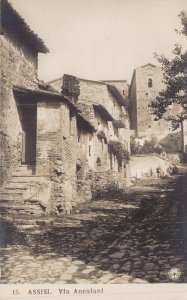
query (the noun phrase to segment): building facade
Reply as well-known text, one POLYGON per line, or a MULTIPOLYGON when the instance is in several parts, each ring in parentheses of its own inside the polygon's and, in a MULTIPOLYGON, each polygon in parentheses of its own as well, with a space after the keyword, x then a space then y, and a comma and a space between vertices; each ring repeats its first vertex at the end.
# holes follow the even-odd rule
POLYGON ((80 170, 83 162, 87 162, 89 158, 88 153, 88 142, 95 129, 78 110, 71 100, 47 86, 40 84, 37 73, 38 53, 47 53, 48 49, 35 33, 31 31, 23 19, 6 0, 2 0, 1 5, 2 18, 1 43, 1 68, 2 72, 1 83, 1 109, 0 138, 1 166, 0 171, 1 193, 1 208, 6 210, 8 202, 11 206, 16 203, 17 207, 16 211, 29 213, 42 212, 69 211, 81 199, 86 200, 91 198, 91 193, 86 181, 86 173, 90 168, 85 164, 85 173, 80 176, 80 170), (80 180, 82 180, 81 188, 77 188, 78 180, 80 186, 80 180))
POLYGON ((128 166, 121 165, 116 156, 111 154, 109 150, 109 144, 118 142, 127 152, 130 152, 130 138, 128 109, 126 100, 114 85, 110 85, 103 82, 82 79, 69 75, 64 75, 63 77, 52 81, 49 83, 56 89, 64 95, 70 97, 77 106, 81 112, 90 122, 96 130, 92 140, 89 143, 90 167, 93 173, 93 177, 97 179, 97 188, 103 189, 108 184, 110 184, 110 179, 114 177, 115 184, 117 188, 123 188, 127 185, 128 179, 128 166), (108 178, 108 183, 106 179, 106 178, 108 178))
POLYGON ((129 141, 129 125, 128 114, 125 101, 121 94, 114 86, 99 82, 95 82, 79 79, 72 76, 65 76, 60 82, 60 89, 58 86, 60 81, 54 81, 51 85, 38 81, 38 53, 47 53, 48 49, 43 42, 28 26, 23 19, 13 8, 7 0, 1 0, 2 21, 1 42, 1 68, 2 72, 1 83, 1 95, 0 146, 1 157, 0 180, 1 184, 0 197, 0 207, 2 212, 15 210, 16 214, 39 214, 69 212, 79 203, 90 200, 93 196, 92 191, 108 185, 112 185, 118 188, 126 185, 127 172, 124 163, 120 162, 114 153, 109 153, 108 141, 117 141, 128 151, 130 146, 129 141))
MULTIPOLYGON (((148 64, 143 66, 139 67, 134 70, 129 91, 130 111, 131 129, 135 137, 141 141, 154 137, 159 141, 166 151, 171 152, 180 152, 182 148, 181 129, 180 127, 178 131, 173 131, 172 128, 171 123, 163 119, 156 121, 155 119, 155 115, 152 114, 150 105, 153 100, 158 96, 160 91, 164 88, 163 77, 163 72, 161 68, 152 64, 148 64)), ((168 109, 165 116, 180 114, 182 109, 176 104, 172 104, 168 109)))

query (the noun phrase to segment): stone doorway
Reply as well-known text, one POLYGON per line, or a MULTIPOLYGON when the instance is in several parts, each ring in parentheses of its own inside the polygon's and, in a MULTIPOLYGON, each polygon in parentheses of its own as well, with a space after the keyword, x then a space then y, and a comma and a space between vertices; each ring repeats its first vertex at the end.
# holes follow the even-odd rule
POLYGON ((20 119, 22 128, 22 163, 25 164, 31 164, 35 163, 36 159, 36 134, 37 114, 37 109, 36 105, 20 105, 19 108, 20 119))

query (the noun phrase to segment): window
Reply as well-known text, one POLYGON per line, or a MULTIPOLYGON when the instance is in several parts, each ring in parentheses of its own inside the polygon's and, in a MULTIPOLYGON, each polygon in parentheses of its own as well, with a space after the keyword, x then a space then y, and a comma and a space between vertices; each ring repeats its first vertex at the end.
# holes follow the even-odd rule
POLYGON ((91 145, 89 145, 89 156, 91 156, 91 145))
POLYGON ((81 131, 78 127, 77 129, 77 133, 78 143, 80 143, 81 135, 81 131))
POLYGON ((148 78, 148 88, 152 88, 153 84, 152 78, 148 78))
POLYGON ((74 135, 74 116, 70 110, 70 134, 73 135, 74 135))
POLYGON ((83 178, 83 173, 82 164, 79 162, 77 162, 76 165, 76 170, 77 180, 82 180, 83 178))
POLYGON ((99 156, 96 161, 98 167, 102 166, 101 165, 101 160, 99 156))

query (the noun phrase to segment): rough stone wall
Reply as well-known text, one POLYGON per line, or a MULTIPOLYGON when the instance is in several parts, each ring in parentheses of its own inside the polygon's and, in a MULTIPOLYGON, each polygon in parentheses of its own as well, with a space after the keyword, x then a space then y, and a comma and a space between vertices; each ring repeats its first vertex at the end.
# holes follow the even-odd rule
MULTIPOLYGON (((81 111, 84 116, 96 127, 98 131, 100 130, 98 122, 102 123, 97 120, 96 112, 93 108, 93 104, 99 104, 105 107, 115 120, 122 120, 125 124, 126 128, 124 136, 120 135, 118 131, 111 122, 109 123, 108 130, 107 134, 109 139, 120 139, 121 142, 125 144, 127 149, 130 149, 129 117, 125 107, 123 107, 118 103, 116 99, 110 92, 104 82, 100 82, 82 79, 77 78, 76 82, 74 76, 64 75, 64 77, 50 82, 51 85, 60 92, 63 85, 63 90, 64 92, 66 87, 72 90, 72 95, 76 90, 79 95, 76 104, 81 111), (75 86, 71 83, 75 81, 75 86)), ((117 84, 123 96, 123 90, 128 89, 127 83, 126 81, 109 81, 105 83, 113 84, 117 82, 117 84)))
MULTIPOLYGON (((126 127, 119 130, 110 122, 94 107, 94 104, 100 104, 104 106, 114 118, 118 120, 122 118, 122 109, 114 97, 108 90, 107 85, 102 83, 93 81, 78 79, 79 84, 76 83, 75 89, 81 90, 76 104, 84 116, 93 124, 97 131, 95 134, 89 134, 77 118, 76 126, 77 125, 74 136, 68 129, 64 132, 65 137, 63 140, 65 152, 64 155, 65 158, 64 167, 66 171, 66 186, 64 190, 69 190, 68 194, 72 206, 78 202, 91 198, 90 185, 92 178, 88 175, 94 172, 107 172, 111 171, 118 175, 118 185, 126 184, 126 172, 124 169, 118 172, 118 163, 116 157, 109 155, 107 141, 112 140, 120 140, 129 150, 129 128, 128 113, 123 120, 125 123, 126 127), (76 167, 76 162, 80 162, 82 175, 81 179, 75 177, 76 167), (106 139, 98 137, 99 132, 104 132, 106 139), (69 149, 71 149, 71 153, 68 153, 69 149)), ((73 84, 67 85, 69 77, 65 76, 65 82, 60 79, 49 83, 60 92, 62 86, 73 89, 73 84)), ((100 187, 99 187, 102 191, 102 180, 99 181, 100 187)), ((64 128, 69 125, 64 124, 64 128)))
POLYGON ((100 104, 104 105, 108 104, 108 96, 107 87, 105 84, 98 82, 80 79, 79 80, 80 92, 79 101, 91 102, 100 104))
MULTIPOLYGON (((116 131, 113 125, 113 123, 108 121, 104 118, 94 109, 92 103, 84 103, 86 102, 78 102, 80 108, 83 115, 89 119, 97 130, 96 134, 94 134, 93 138, 86 142, 82 144, 87 145, 91 147, 91 154, 89 154, 89 151, 85 149, 87 156, 89 167, 95 171, 106 171, 110 170, 111 163, 110 162, 110 156, 108 152, 108 148, 107 143, 110 140, 120 140, 124 144, 128 137, 129 132, 128 128, 116 131), (106 140, 98 138, 98 136, 101 131, 105 133, 106 140), (98 164, 98 160, 102 162, 98 164)), ((118 171, 118 165, 114 158, 112 158, 113 168, 118 171)))
POLYGON ((95 129, 96 127, 98 132, 100 131, 104 131, 107 138, 109 139, 108 132, 109 129, 107 120, 102 117, 97 111, 94 111, 94 121, 95 129))
POLYGON ((124 178, 124 173, 120 173, 113 170, 111 170, 107 172, 95 172, 93 173, 92 190, 93 197, 98 198, 105 196, 112 197, 110 198, 115 197, 117 191, 122 190, 124 190, 128 185, 128 179, 124 178))
POLYGON ((91 102, 103 105, 115 119, 119 119, 120 117, 121 109, 120 105, 116 102, 116 100, 110 93, 107 88, 107 85, 99 82, 92 81, 80 79, 78 79, 79 81, 80 91, 80 95, 78 101, 83 101, 87 103, 91 102))
MULTIPOLYGON (((153 100, 158 96, 160 91, 164 88, 163 79, 163 72, 160 67, 154 66, 148 64, 148 65, 140 67, 135 70, 133 78, 131 83, 130 94, 129 94, 131 106, 131 128, 136 130, 136 137, 151 137, 155 136, 158 140, 167 141, 169 145, 166 147, 172 151, 180 151, 181 147, 181 141, 180 134, 173 134, 172 130, 171 123, 164 120, 155 121, 155 116, 151 114, 151 109, 150 105, 153 100), (152 81, 152 86, 148 87, 148 81, 150 78, 152 81)), ((175 115, 181 111, 179 105, 175 104, 169 107, 165 117, 169 115, 175 115)), ((177 130, 180 131, 181 129, 177 130)))
POLYGON ((19 45, 12 37, 5 32, 3 36, 0 36, 1 41, 0 46, 1 58, 0 62, 1 66, 1 76, 0 91, 1 101, 0 108, 1 112, 0 127, 0 142, 1 151, 0 184, 2 184, 12 173, 16 165, 18 165, 21 158, 20 152, 21 144, 21 126, 14 95, 12 89, 13 85, 19 85, 30 88, 37 88, 37 53, 32 53, 30 49, 25 48, 23 45, 19 45))
POLYGON ((68 187, 67 192, 67 199, 71 198, 71 205, 70 209, 78 204, 78 203, 91 200, 92 195, 90 189, 90 180, 87 176, 88 172, 92 169, 92 165, 93 147, 89 154, 90 138, 90 133, 82 131, 78 142, 77 140, 77 136, 72 137, 68 140, 66 140, 67 147, 65 148, 67 154, 66 167, 67 183, 68 187), (80 164, 81 170, 81 179, 77 172, 77 164, 80 164), (71 156, 68 155, 68 149, 75 149, 71 152, 71 156), (68 167, 69 164, 69 171, 67 171, 68 167), (71 157, 71 160, 68 158, 71 157), (70 168, 71 165, 71 170, 70 168))
POLYGON ((114 85, 118 90, 122 96, 126 98, 128 96, 128 92, 129 88, 128 84, 126 80, 108 80, 106 81, 102 81, 105 82, 107 84, 114 85))
POLYGON ((78 109, 80 110, 84 117, 85 117, 94 125, 92 126, 96 126, 95 114, 93 104, 90 102, 87 103, 84 101, 79 100, 77 104, 78 109))
POLYGON ((130 109, 130 115, 129 113, 130 119, 130 127, 134 132, 135 134, 137 127, 137 102, 136 85, 136 71, 134 71, 129 91, 129 95, 130 109))
POLYGON ((89 154, 89 146, 92 139, 92 134, 87 131, 80 123, 78 119, 75 115, 71 113, 69 109, 66 105, 61 105, 62 123, 62 156, 64 160, 63 164, 65 172, 63 183, 63 187, 64 205, 66 211, 70 212, 74 206, 81 202, 90 200, 92 196, 90 190, 90 180, 87 176, 88 171, 92 168, 92 158, 89 154), (81 168, 81 178, 78 177, 77 170, 77 164, 80 164, 81 168))
POLYGON ((108 106, 106 106, 109 111, 109 113, 110 111, 114 119, 119 120, 121 119, 122 111, 121 105, 119 105, 119 104, 116 100, 114 96, 109 92, 108 93, 109 100, 107 105, 108 106))
POLYGON ((94 158, 94 166, 93 170, 96 171, 106 171, 110 170, 110 159, 108 151, 108 146, 104 139, 99 139, 96 134, 95 138, 94 147, 95 145, 94 158))
POLYGON ((62 138, 61 125, 61 120, 60 105, 59 103, 47 102, 41 101, 43 102, 38 102, 37 107, 37 132, 36 155, 36 170, 37 174, 44 175, 49 174, 49 170, 50 157, 57 158, 61 158, 61 142, 62 138))
POLYGON ((84 128, 79 128, 80 126, 75 113, 71 110, 69 106, 64 103, 47 102, 41 101, 38 105, 37 119, 38 123, 37 128, 36 173, 42 175, 48 175, 52 183, 52 211, 56 213, 66 212, 70 213, 73 207, 79 203, 91 199, 90 180, 87 176, 87 174, 90 169, 91 164, 89 160, 89 144, 92 135, 84 128), (77 176, 77 163, 80 162, 83 171, 81 181, 77 176), (78 130, 81 130, 78 136, 78 130))
POLYGON ((139 135, 144 134, 151 132, 152 128, 152 124, 155 117, 151 113, 151 109, 149 106, 152 100, 154 100, 159 93, 159 92, 163 87, 162 81, 163 77, 162 69, 160 67, 156 67, 149 65, 146 66, 137 68, 136 71, 136 82, 137 104, 137 130, 139 135), (148 87, 148 80, 151 79, 152 81, 152 87, 148 87))

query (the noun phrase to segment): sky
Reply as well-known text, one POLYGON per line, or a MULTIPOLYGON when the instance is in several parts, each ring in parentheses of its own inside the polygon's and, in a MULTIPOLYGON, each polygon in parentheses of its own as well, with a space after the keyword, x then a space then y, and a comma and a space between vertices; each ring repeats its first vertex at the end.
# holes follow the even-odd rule
POLYGON ((187 42, 185 37, 176 33, 174 29, 181 29, 181 24, 178 15, 182 9, 187 10, 187 0, 8 0, 22 16, 33 31, 43 40, 51 52, 47 54, 39 54, 39 80, 49 81, 63 76, 63 74, 70 74, 82 78, 94 80, 126 80, 130 83, 133 71, 136 67, 150 63, 158 65, 158 61, 154 58, 154 53, 164 54, 168 57, 172 57, 172 51, 176 42, 187 46, 187 42))

